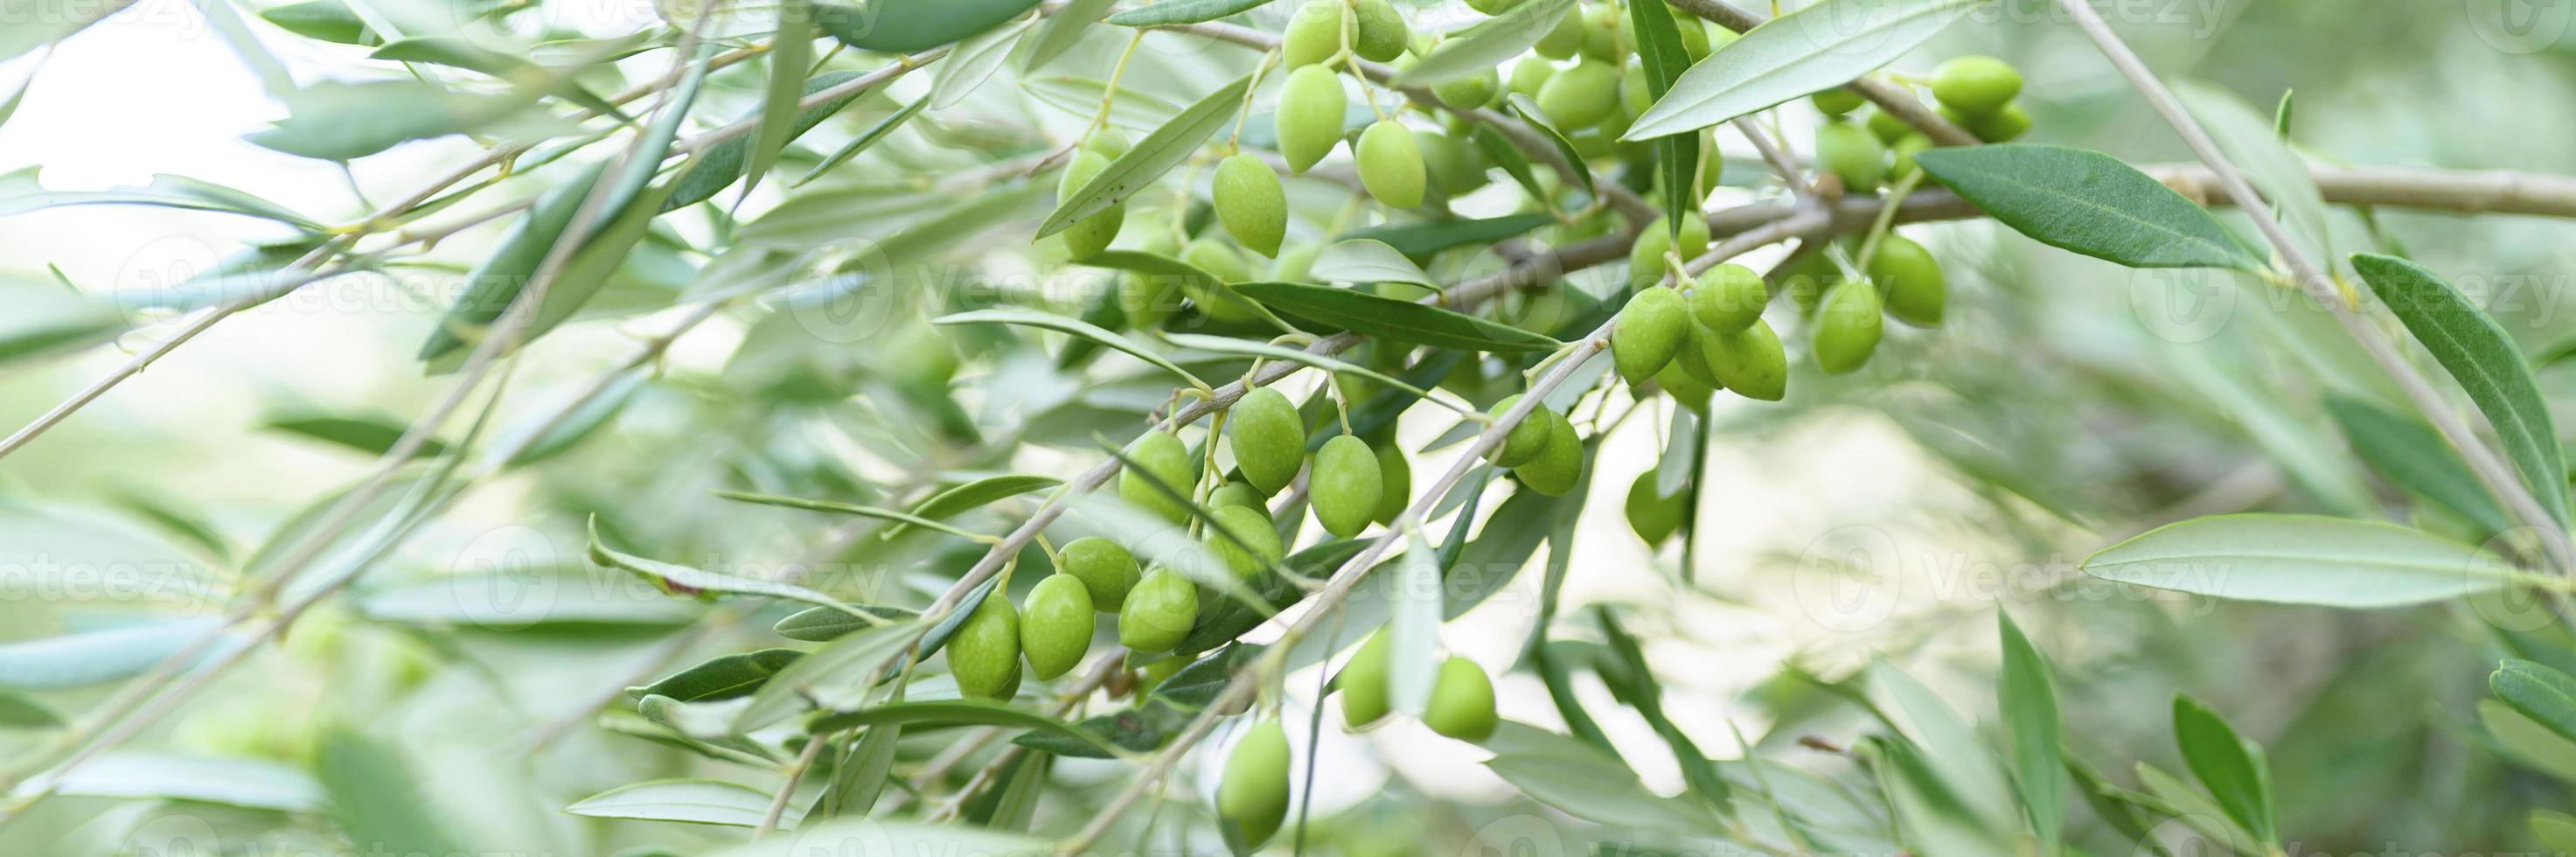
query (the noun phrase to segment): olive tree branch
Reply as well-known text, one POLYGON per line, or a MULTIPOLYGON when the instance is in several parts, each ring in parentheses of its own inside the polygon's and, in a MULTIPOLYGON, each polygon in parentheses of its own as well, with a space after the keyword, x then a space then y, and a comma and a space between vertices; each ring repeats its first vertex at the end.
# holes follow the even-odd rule
POLYGON ((2347 302, 2329 272, 2293 240, 2243 175, 2176 98, 2088 4, 2080 0, 2058 0, 2074 22, 2210 170, 2217 184, 2251 221, 2290 269, 2293 280, 2315 302, 2326 307, 2430 422, 2461 454, 2482 484, 2537 533, 2545 553, 2562 572, 2576 576, 2576 545, 2496 452, 2480 441, 2429 381, 2366 316, 2347 302))

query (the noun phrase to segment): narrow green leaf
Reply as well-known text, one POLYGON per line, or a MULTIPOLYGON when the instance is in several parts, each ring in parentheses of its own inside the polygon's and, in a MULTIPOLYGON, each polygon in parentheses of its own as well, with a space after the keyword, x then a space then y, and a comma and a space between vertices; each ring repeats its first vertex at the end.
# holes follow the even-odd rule
MULTIPOLYGON (((1628 5, 1631 29, 1637 40, 1637 50, 1650 98, 1659 100, 1667 94, 1691 64, 1671 8, 1654 2, 1633 2, 1628 5)), ((1663 201, 1667 228, 1677 233, 1683 223, 1697 213, 1700 200, 1696 180, 1700 137, 1699 133, 1663 135, 1654 139, 1656 176, 1664 189, 1663 201)))
MULTIPOLYGON (((1147 753, 1163 745, 1167 738, 1186 726, 1189 713, 1161 701, 1150 701, 1138 707, 1085 718, 1074 725, 1077 731, 1099 736, 1100 740, 1129 753, 1147 753)), ((1118 758, 1117 752, 1101 748, 1087 739, 1068 738, 1056 732, 1032 731, 1013 737, 1013 744, 1068 758, 1118 758)))
POLYGON ((926 96, 913 101, 876 123, 822 160, 811 170, 793 182, 790 187, 800 187, 850 158, 862 152, 908 121, 929 102, 926 96))
POLYGON ((2500 699, 2529 718, 2565 738, 2576 741, 2576 678, 2540 663, 2526 660, 2506 659, 2490 677, 2490 686, 2500 699))
POLYGON ((285 93, 288 115, 273 127, 244 136, 251 143, 283 153, 316 159, 347 161, 375 154, 406 142, 468 132, 520 111, 534 102, 537 90, 519 90, 507 95, 470 95, 411 80, 351 83, 322 81, 285 93))
POLYGON ((1557 222, 1551 216, 1541 211, 1488 218, 1463 218, 1388 224, 1341 233, 1337 240, 1346 241, 1366 239, 1386 244, 1407 257, 1418 258, 1455 247, 1490 244, 1521 235, 1539 227, 1557 222))
POLYGON ((716 496, 736 501, 822 512, 853 515, 921 527, 969 539, 984 540, 985 536, 948 525, 935 520, 896 510, 834 501, 758 494, 725 490, 711 491, 716 496))
POLYGON ((1147 186, 1194 153, 1203 142, 1235 115, 1253 78, 1249 73, 1201 98, 1138 142, 1089 181, 1062 200, 1041 224, 1034 237, 1049 236, 1091 215, 1105 210, 1147 186))
POLYGON ((428 36, 407 38, 383 45, 370 55, 371 59, 440 65, 479 72, 501 80, 514 82, 549 79, 556 81, 550 91, 602 115, 626 118, 616 105, 582 87, 568 76, 536 64, 519 56, 491 51, 466 38, 455 36, 428 36))
MULTIPOLYGON (((1059 478, 1030 475, 1007 474, 982 478, 949 488, 924 500, 909 512, 913 517, 930 520, 941 520, 1013 496, 1054 487, 1063 483, 1059 478)), ((899 524, 885 531, 882 538, 891 539, 903 532, 910 524, 899 524)))
POLYGON ((2177 695, 2172 707, 2177 744, 2190 770, 2232 819, 2266 844, 2278 841, 2278 823, 2268 770, 2259 748, 2241 738, 2218 714, 2188 695, 2177 695))
POLYGON ((1235 283, 1235 290, 1268 308, 1334 328, 1411 344, 1506 353, 1555 350, 1563 343, 1542 335, 1433 306, 1325 286, 1277 282, 1235 283))
POLYGON ((607 548, 598 538, 597 521, 593 518, 590 525, 588 552, 591 561, 604 567, 622 570, 651 582, 666 593, 701 598, 727 594, 765 597, 799 601, 840 610, 864 618, 871 618, 839 600, 796 584, 717 573, 622 553, 607 548))
POLYGON ((808 0, 780 0, 777 28, 771 43, 769 76, 761 110, 761 122, 751 141, 751 155, 744 171, 746 196, 769 170, 803 123, 798 104, 805 93, 808 67, 812 63, 815 22, 808 0))
POLYGON ((1243 354, 1298 363, 1332 372, 1354 374, 1374 380, 1423 399, 1432 399, 1432 392, 1396 377, 1333 357, 1301 349, 1257 341, 1199 334, 1171 333, 1163 335, 1163 339, 1177 346, 1219 353, 1243 354))
POLYGON ((956 45, 938 64, 933 85, 928 96, 932 109, 944 109, 960 102, 1000 68, 1022 36, 1035 24, 1034 20, 1017 22, 970 38, 956 45))
POLYGON ((39 729, 56 727, 65 723, 60 716, 42 703, 28 696, 12 691, 0 690, 0 729, 39 729))
POLYGON ((239 758, 204 758, 120 751, 106 754, 66 775, 53 789, 60 796, 187 801, 253 809, 297 813, 316 813, 330 806, 319 783, 301 769, 275 761, 239 758))
MULTIPOLYGON (((742 827, 758 827, 766 816, 773 795, 744 785, 715 779, 691 778, 646 781, 616 788, 584 799, 564 808, 565 813, 585 817, 675 822, 742 827)), ((780 826, 792 829, 804 813, 791 804, 782 816, 780 826)))
POLYGON ((2200 518, 2167 525, 2096 552, 2080 565, 2084 572, 2103 579, 2223 598, 2355 608, 2396 607, 2450 599, 2496 589, 2508 581, 2507 564, 2486 551, 2392 524, 2307 515, 2239 514, 2200 518))
POLYGON ((1585 160, 1569 139, 1544 112, 1530 96, 1515 92, 1507 95, 1506 102, 1525 122, 1540 132, 1556 149, 1566 164, 1574 165, 1573 173, 1578 182, 1588 194, 1597 192, 1589 170, 1582 167, 1585 160))
POLYGON ((1394 600, 1387 629, 1389 648, 1387 674, 1388 696, 1394 710, 1417 717, 1427 708, 1440 667, 1438 629, 1441 622, 1442 590, 1437 556, 1417 527, 1406 531, 1404 554, 1395 562, 1395 575, 1388 593, 1394 600))
POLYGON ((1997 686, 1998 706, 2006 726, 2021 806, 2041 844, 2040 854, 2057 854, 2062 831, 2067 777, 2061 751, 2060 721, 2052 677, 2047 663, 2007 613, 1997 611, 2001 651, 2001 675, 1997 686))
POLYGON ((0 643, 0 688, 33 691, 71 689, 122 680, 140 674, 221 625, 220 617, 205 617, 150 622, 56 636, 0 643))
POLYGON ((995 28, 1035 7, 1039 0, 867 0, 861 4, 815 3, 814 13, 821 30, 853 48, 892 54, 909 54, 956 42, 995 28))
POLYGON ((2042 243, 2131 267, 2214 267, 2256 272, 2266 264, 2203 208, 2128 164, 2098 152, 2039 144, 2000 144, 1926 150, 1914 159, 1928 175, 2005 224, 2042 243))
POLYGON ((1550 192, 1538 179, 1528 156, 1497 130, 1481 124, 1469 132, 1469 137, 1492 163, 1502 169, 1535 199, 1550 199, 1550 192))
POLYGON ((319 743, 314 773, 331 802, 333 816, 350 841, 367 843, 370 849, 397 854, 456 854, 460 842, 445 826, 417 786, 424 781, 414 766, 392 746, 344 728, 326 728, 319 743))
POLYGON ((1200 389, 1208 389, 1208 384, 1164 357, 1115 333, 1079 320, 1035 310, 990 309, 962 312, 934 319, 933 324, 948 325, 978 323, 997 323, 1033 326, 1054 330, 1083 338, 1130 355, 1171 373, 1200 389))
POLYGON ((1622 139, 1641 140, 1705 128, 1818 91, 1841 86, 1915 49, 1961 15, 1978 0, 1823 0, 1769 20, 1713 51, 1677 79, 1671 90, 1643 112, 1622 139))
MULTIPOLYGON (((761 686, 751 697, 751 702, 736 714, 730 726, 739 734, 778 723, 806 709, 808 695, 820 690, 835 690, 858 683, 870 670, 899 656, 918 640, 928 642, 917 620, 893 623, 842 637, 798 659, 761 686)), ((928 657, 927 645, 921 657, 928 657)))
POLYGON ((2314 252, 2331 252, 2326 206, 2310 171, 2289 146, 2276 126, 2226 89, 2208 83, 2186 80, 2174 82, 2173 91, 2228 157, 2237 164, 2247 179, 2274 208, 2280 219, 2314 252))
POLYGON ((1079 264, 1127 271, 1155 278, 1180 287, 1195 300, 1218 300, 1260 317, 1284 331, 1289 327, 1265 308, 1237 294, 1232 285, 1205 270, 1171 257, 1142 251, 1108 250, 1083 259, 1079 264))
POLYGON ((943 727, 985 725, 1045 732, 1090 744, 1104 750, 1116 749, 1097 736, 1081 730, 1064 721, 1032 710, 999 703, 970 700, 941 700, 910 702, 890 702, 852 711, 821 715, 808 724, 808 732, 820 734, 879 724, 917 724, 927 727, 943 727))
POLYGON ((1040 70, 1074 45, 1085 32, 1115 5, 1116 0, 1070 0, 1065 6, 1048 17, 1022 62, 1021 68, 1024 73, 1040 70))
POLYGON ((782 619, 773 625, 772 631, 789 639, 810 642, 827 642, 854 632, 883 625, 883 620, 904 621, 919 618, 921 612, 907 608, 875 605, 854 605, 874 619, 862 618, 834 608, 814 607, 801 610, 782 619))
POLYGON ((1311 264, 1311 276, 1319 282, 1375 283, 1386 282, 1415 284, 1436 288, 1440 286, 1403 254, 1387 244, 1373 239, 1343 239, 1325 248, 1311 264))
POLYGON ((326 227, 292 210, 240 190, 182 176, 156 174, 148 185, 118 187, 100 191, 51 191, 38 182, 39 167, 30 166, 0 176, 0 217, 59 207, 95 205, 134 205, 235 214, 271 220, 309 231, 321 231, 326 227))
POLYGON ((866 816, 881 796, 889 780, 902 729, 901 724, 887 724, 867 729, 835 772, 824 816, 866 816))
POLYGON ((772 648, 721 656, 701 662, 647 685, 627 688, 628 695, 639 698, 649 695, 663 696, 682 702, 694 702, 730 699, 749 695, 778 672, 803 655, 801 650, 772 648))
MULTIPOLYGON (((389 451, 407 430, 408 426, 388 419, 370 416, 282 415, 265 419, 261 427, 323 441, 374 455, 381 455, 389 451)), ((445 443, 434 438, 424 440, 416 456, 434 457, 445 452, 445 443)))
POLYGON ((951 823, 941 824, 896 819, 842 818, 802 828, 793 836, 768 837, 716 851, 700 852, 712 857, 812 857, 817 843, 860 844, 871 854, 900 855, 1032 855, 1052 852, 1052 843, 1037 838, 951 823))
POLYGON ((355 45, 369 45, 379 43, 381 39, 341 0, 304 0, 259 10, 259 17, 294 34, 323 41, 355 45))
POLYGON ((1575 5, 1573 0, 1523 0, 1502 13, 1447 36, 1433 52, 1396 76, 1394 83, 1404 86, 1426 86, 1487 71, 1529 50, 1575 5))
POLYGON ((2468 466, 2434 429, 2420 420, 2347 395, 2329 394, 2323 404, 2362 459, 2397 486, 2421 495, 2489 533, 2503 532, 2511 525, 2502 510, 2468 470, 2468 466))
POLYGON ((2539 391, 2536 378, 2507 332, 2443 278, 2409 261, 2390 256, 2364 253, 2350 257, 2355 270, 2412 334, 2458 382, 2487 419, 2536 500, 2561 528, 2569 522, 2566 467, 2548 405, 2539 391))
POLYGON ((1160 0, 1152 3, 1118 12, 1105 20, 1111 24, 1134 27, 1147 27, 1208 21, 1220 19, 1265 5, 1273 0, 1160 0))
MULTIPOLYGON (((1089 118, 1096 112, 1107 90, 1106 82, 1096 79, 1067 75, 1057 75, 1021 80, 1022 89, 1042 104, 1058 109, 1073 117, 1089 118)), ((1147 132, 1160 127, 1183 108, 1160 97, 1121 86, 1111 104, 1108 121, 1113 126, 1132 131, 1147 132)))
MULTIPOLYGON (((1189 634, 1175 648, 1175 652, 1192 653, 1207 651, 1227 643, 1258 626, 1270 616, 1303 600, 1308 593, 1296 584, 1272 571, 1265 570, 1246 583, 1268 607, 1264 609, 1235 598, 1204 599, 1189 634)), ((1363 540, 1343 539, 1324 542, 1296 552, 1283 561, 1284 566, 1307 578, 1319 578, 1330 574, 1366 547, 1363 540)))
POLYGON ((1698 801, 1662 797, 1647 789, 1634 773, 1617 759, 1586 744, 1515 722, 1506 722, 1485 745, 1497 754, 1485 763, 1489 769, 1533 800, 1580 818, 1623 830, 1658 831, 1705 837, 1722 826, 1717 817, 1698 801))

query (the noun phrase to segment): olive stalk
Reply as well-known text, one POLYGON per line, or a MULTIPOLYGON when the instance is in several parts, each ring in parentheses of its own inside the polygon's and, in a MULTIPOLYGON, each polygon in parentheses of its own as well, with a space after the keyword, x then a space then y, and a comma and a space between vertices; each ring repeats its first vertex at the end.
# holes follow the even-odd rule
POLYGON ((2347 300, 2333 276, 2289 236, 2270 208, 2196 120, 2090 6, 2080 0, 2058 0, 2076 24, 2208 168, 2225 195, 2249 214, 2252 222, 2283 261, 2296 285, 2337 319, 2428 420, 2460 453, 2483 485, 2537 533, 2544 552, 2561 572, 2576 576, 2576 544, 2494 450, 2478 440, 2466 424, 2414 364, 2406 359, 2387 335, 2347 300))

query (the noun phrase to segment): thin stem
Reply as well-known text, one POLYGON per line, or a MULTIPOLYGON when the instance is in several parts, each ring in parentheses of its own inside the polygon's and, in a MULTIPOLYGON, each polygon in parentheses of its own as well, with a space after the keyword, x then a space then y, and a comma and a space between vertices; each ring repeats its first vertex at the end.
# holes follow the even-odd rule
POLYGON ((825 735, 810 735, 803 750, 783 773, 784 779, 774 794, 760 822, 751 835, 755 839, 767 835, 777 829, 787 804, 804 775, 820 756, 821 750, 830 743, 825 735))

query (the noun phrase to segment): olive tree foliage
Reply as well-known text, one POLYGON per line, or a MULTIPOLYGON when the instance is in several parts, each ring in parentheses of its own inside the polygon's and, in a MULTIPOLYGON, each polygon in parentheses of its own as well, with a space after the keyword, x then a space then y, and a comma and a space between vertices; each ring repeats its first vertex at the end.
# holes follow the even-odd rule
MULTIPOLYGON (((147 607, 41 603, 0 651, 0 838, 23 853, 963 853, 2276 854, 2361 848, 2576 850, 2576 671, 2567 465, 2553 417, 2553 319, 2493 287, 2560 260, 2503 248, 2576 215, 2576 180, 2542 174, 2371 165, 2424 159, 2350 127, 2391 120, 2356 95, 2400 22, 2344 23, 2298 53, 2321 95, 2229 76, 2319 22, 2276 8, 2179 26, 2080 3, 1836 0, 1759 9, 1721 0, 905 0, 665 3, 613 26, 546 4, 207 0, 195 13, 275 90, 285 115, 247 142, 409 188, 313 212, 191 177, 105 191, 49 190, 33 169, 0 177, 0 215, 109 204, 251 218, 268 230, 208 271, 145 289, 46 283, 0 333, 0 360, 112 353, 0 443, 11 465, 100 433, 81 411, 219 324, 319 291, 390 281, 435 297, 399 350, 419 371, 413 412, 390 417, 321 400, 270 410, 259 429, 362 462, 353 481, 292 511, 217 515, 179 491, 35 484, 4 522, 12 559, 162 568, 147 607), (2122 34, 2207 46, 2199 81, 2142 60, 2122 34), (1888 460, 1829 450, 1856 420, 1905 451, 1888 460), (1758 514, 1809 497, 1869 507, 1822 522, 1758 514), (297 79, 271 53, 281 44, 332 58, 329 78, 297 79), (2044 74, 1961 46, 2048 59, 2044 74), (465 153, 425 169, 396 153, 465 153)), ((30 66, 121 6, 24 2, 0 49, 30 66)), ((2421 60, 2566 70, 2567 53, 2488 26, 2468 4, 2471 39, 2421 60)))

